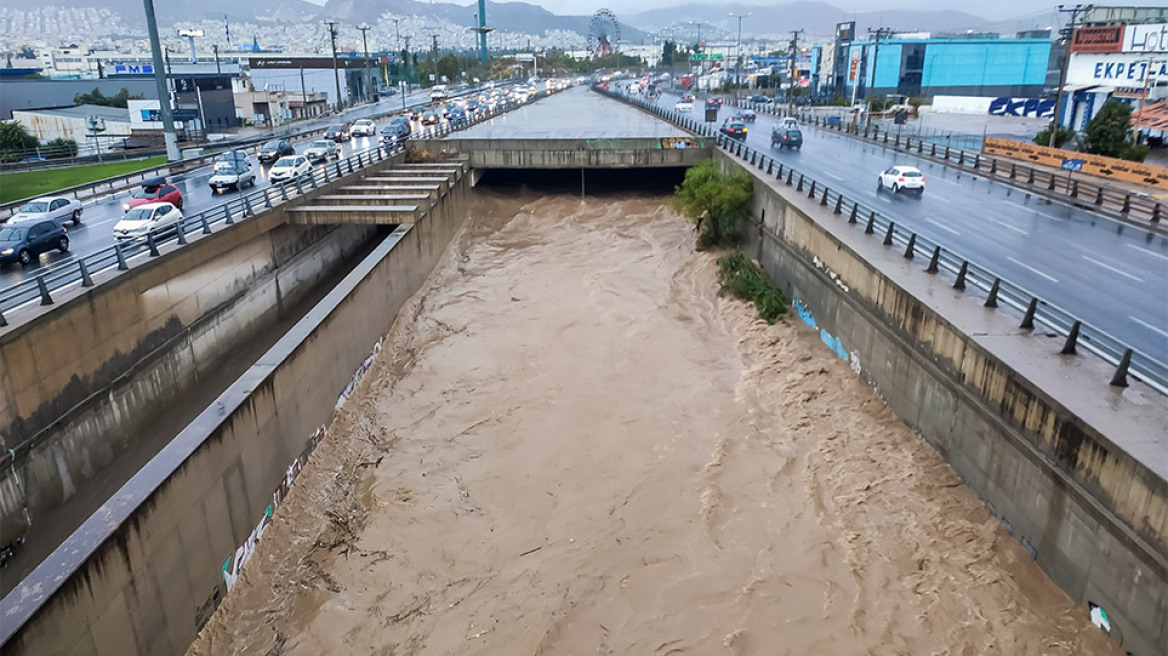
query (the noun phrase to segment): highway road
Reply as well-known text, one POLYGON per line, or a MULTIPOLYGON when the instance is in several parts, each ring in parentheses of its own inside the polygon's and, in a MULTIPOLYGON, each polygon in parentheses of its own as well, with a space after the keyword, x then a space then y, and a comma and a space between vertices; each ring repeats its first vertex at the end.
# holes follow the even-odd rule
MULTIPOLYGON (((27 267, 18 264, 0 265, 0 288, 15 284, 29 276, 34 276, 59 263, 66 263, 109 247, 114 243, 113 228, 124 214, 123 206, 134 189, 129 189, 85 203, 81 225, 67 224, 71 250, 67 253, 53 251, 42 254, 37 262, 27 267)), ((169 177, 169 181, 181 190, 184 198, 184 215, 190 216, 228 200, 236 191, 215 192, 210 189, 208 183, 213 168, 209 165, 196 170, 169 177)), ((392 113, 401 115, 401 96, 391 96, 383 101, 355 108, 339 116, 295 125, 297 131, 323 128, 339 120, 349 121, 392 113)), ((341 158, 363 150, 377 148, 377 137, 359 137, 339 144, 341 158)), ((261 165, 255 156, 258 146, 246 147, 251 164, 257 175, 256 188, 269 187, 268 174, 271 165, 261 165)), ((429 90, 423 90, 406 96, 406 104, 410 107, 429 102, 429 90)), ((298 153, 303 152, 314 138, 294 142, 298 153)), ((378 130, 390 118, 386 117, 378 121, 378 130)), ((416 133, 421 127, 416 120, 412 125, 416 133)))
MULTIPOLYGON (((929 238, 1121 340, 1147 356, 1168 362, 1168 238, 1079 208, 1030 196, 1015 188, 936 163, 820 129, 803 126, 805 143, 801 150, 770 148, 770 135, 777 118, 761 114, 749 128, 745 142, 846 195, 878 208, 899 225, 929 238), (895 164, 913 165, 925 172, 927 191, 920 197, 876 191, 877 173, 895 164)), ((704 115, 704 103, 700 97, 690 115, 700 121, 704 115)), ((658 103, 673 109, 678 97, 665 94, 658 103)), ((718 126, 737 110, 724 106, 719 113, 718 126)))

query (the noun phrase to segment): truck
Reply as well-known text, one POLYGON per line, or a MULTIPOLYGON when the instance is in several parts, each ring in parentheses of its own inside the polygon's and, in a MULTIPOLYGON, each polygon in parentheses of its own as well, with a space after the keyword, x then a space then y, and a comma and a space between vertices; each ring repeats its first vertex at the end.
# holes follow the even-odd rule
POLYGON ((441 84, 432 87, 430 96, 432 101, 439 101, 445 99, 447 96, 447 86, 441 84))

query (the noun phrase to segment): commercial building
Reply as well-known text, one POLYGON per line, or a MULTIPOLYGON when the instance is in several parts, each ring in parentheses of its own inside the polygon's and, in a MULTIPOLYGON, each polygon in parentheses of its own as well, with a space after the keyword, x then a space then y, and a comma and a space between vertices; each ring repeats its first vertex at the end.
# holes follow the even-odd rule
POLYGON ((57 139, 70 139, 78 144, 78 152, 82 155, 95 153, 100 146, 102 153, 121 146, 125 138, 131 135, 132 129, 129 114, 126 109, 95 105, 81 105, 72 107, 34 110, 13 110, 13 119, 22 125, 41 142, 57 139), (91 131, 90 127, 95 124, 101 127, 101 131, 91 131))

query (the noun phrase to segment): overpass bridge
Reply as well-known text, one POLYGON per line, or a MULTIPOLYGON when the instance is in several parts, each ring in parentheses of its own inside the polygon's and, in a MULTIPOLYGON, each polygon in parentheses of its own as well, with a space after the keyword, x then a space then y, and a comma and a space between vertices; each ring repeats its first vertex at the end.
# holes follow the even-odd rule
MULTIPOLYGON (((25 461, 0 487, 8 509, 20 509, 21 487, 38 480, 46 507, 84 495, 86 477, 134 451, 118 437, 161 431, 168 418, 133 423, 134 413, 172 406, 233 358, 245 364, 124 477, 0 603, 0 637, 6 653, 180 653, 217 605, 266 525, 264 508, 278 505, 330 419, 383 344, 382 338, 405 301, 418 289, 463 221, 471 185, 494 170, 681 168, 707 156, 749 171, 756 178, 748 245, 796 305, 800 318, 884 396, 890 407, 942 452, 960 475, 1075 601, 1103 606, 1139 655, 1165 643, 1166 575, 1165 397, 1134 380, 1126 390, 1110 386, 1111 369, 1088 357, 1068 357, 1040 333, 1017 329, 1017 320, 941 276, 928 275, 903 228, 914 216, 845 201, 839 186, 725 141, 689 116, 665 121, 581 88, 525 107, 441 141, 425 141, 409 163, 402 154, 337 175, 283 204, 253 207, 227 230, 162 247, 160 253, 57 295, 54 305, 9 314, 10 325, 0 330, 0 417, 6 441, 19 434, 25 461), (250 359, 236 357, 242 344, 262 332, 277 333, 250 359), (334 272, 327 264, 352 259, 352 267, 334 272), (298 301, 308 307, 293 316, 282 314, 298 301), (113 631, 134 639, 110 644, 113 631), (324 287, 315 297, 304 290, 315 283, 324 287)), ((933 179, 953 174, 924 166, 933 179)), ((993 188, 986 198, 1015 199, 993 188)))

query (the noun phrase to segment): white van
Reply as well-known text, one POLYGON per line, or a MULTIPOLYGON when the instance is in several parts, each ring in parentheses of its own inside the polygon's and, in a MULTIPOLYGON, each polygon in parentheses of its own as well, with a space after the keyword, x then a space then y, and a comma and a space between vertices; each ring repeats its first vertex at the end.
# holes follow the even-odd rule
POLYGON ((446 85, 435 85, 432 89, 430 94, 431 100, 436 101, 445 99, 447 96, 447 89, 446 85))

